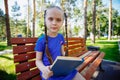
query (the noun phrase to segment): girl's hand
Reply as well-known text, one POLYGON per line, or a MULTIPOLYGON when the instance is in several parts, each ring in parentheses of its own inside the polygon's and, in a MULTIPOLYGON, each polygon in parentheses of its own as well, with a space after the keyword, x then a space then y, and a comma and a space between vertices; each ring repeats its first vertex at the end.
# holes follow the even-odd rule
POLYGON ((42 77, 45 79, 47 79, 53 75, 53 73, 50 69, 50 66, 45 66, 47 67, 43 67, 42 72, 42 77))

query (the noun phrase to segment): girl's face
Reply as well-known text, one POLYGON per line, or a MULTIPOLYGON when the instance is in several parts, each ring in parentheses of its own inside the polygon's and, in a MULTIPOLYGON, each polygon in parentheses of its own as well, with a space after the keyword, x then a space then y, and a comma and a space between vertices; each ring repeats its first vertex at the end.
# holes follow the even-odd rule
POLYGON ((48 33, 53 33, 57 34, 62 25, 64 20, 63 17, 63 12, 60 10, 56 8, 50 8, 52 9, 48 9, 46 13, 46 19, 45 17, 46 24, 48 31, 48 33))

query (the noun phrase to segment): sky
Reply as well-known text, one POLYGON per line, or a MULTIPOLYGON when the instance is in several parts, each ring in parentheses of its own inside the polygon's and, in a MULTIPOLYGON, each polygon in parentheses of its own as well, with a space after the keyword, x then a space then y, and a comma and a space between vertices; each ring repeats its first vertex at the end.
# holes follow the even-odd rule
MULTIPOLYGON (((114 5, 112 5, 114 9, 115 7, 116 11, 117 9, 120 15, 120 0, 112 0, 112 3, 114 5)), ((23 12, 25 11, 24 7, 27 3, 27 0, 17 0, 19 5, 20 5, 21 9, 22 16, 23 14, 24 16, 23 12)), ((14 1, 16 0, 8 0, 9 6, 9 12, 11 16, 11 6, 14 5, 14 1)), ((0 0, 0 7, 4 12, 4 0, 0 0)), ((102 0, 104 5, 107 5, 105 6, 109 7, 109 0, 102 0)), ((52 0, 53 3, 55 0, 52 0)))
MULTIPOLYGON (((112 7, 116 9, 116 11, 117 9, 120 15, 120 0, 112 0, 112 7)), ((108 8, 109 6, 109 0, 102 0, 103 4, 105 4, 108 8)))

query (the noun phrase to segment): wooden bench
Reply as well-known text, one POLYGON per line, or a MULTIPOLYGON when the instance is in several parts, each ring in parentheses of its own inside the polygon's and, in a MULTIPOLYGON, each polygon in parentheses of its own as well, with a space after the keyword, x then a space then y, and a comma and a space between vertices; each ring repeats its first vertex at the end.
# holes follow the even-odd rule
MULTIPOLYGON (((12 37, 11 42, 13 46, 14 61, 15 65, 16 72, 17 78, 17 80, 41 80, 40 75, 39 77, 39 72, 40 72, 36 66, 35 63, 36 52, 34 50, 34 46, 35 48, 36 40, 39 38, 13 38, 12 37)), ((80 65, 80 69, 79 72, 84 76, 86 80, 90 80, 93 74, 96 70, 97 68, 100 64, 104 56, 104 53, 99 51, 89 51, 86 49, 86 45, 84 41, 86 41, 82 38, 68 38, 68 55, 71 56, 77 56, 75 57, 85 56, 85 61, 80 65)), ((66 47, 65 48, 66 50, 66 47)))

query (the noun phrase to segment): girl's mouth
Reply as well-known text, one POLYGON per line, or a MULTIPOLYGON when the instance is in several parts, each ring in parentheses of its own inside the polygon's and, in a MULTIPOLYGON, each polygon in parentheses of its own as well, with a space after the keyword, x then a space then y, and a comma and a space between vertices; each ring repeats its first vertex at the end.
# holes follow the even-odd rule
POLYGON ((58 29, 56 27, 52 27, 53 31, 54 30, 58 29))

